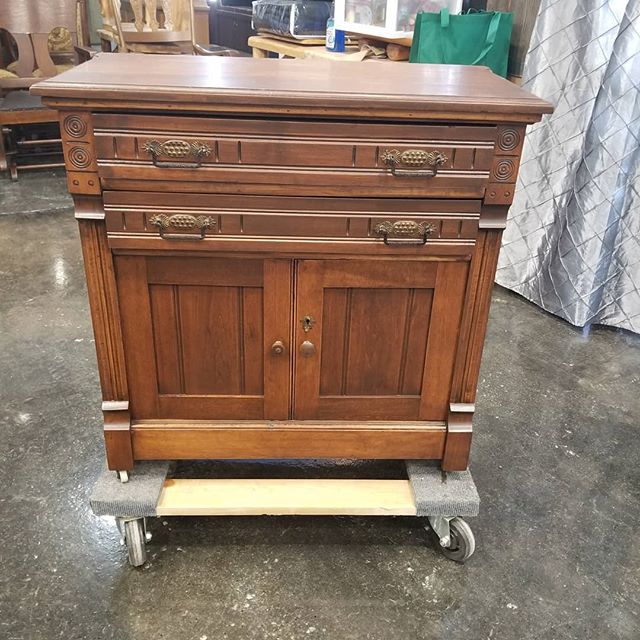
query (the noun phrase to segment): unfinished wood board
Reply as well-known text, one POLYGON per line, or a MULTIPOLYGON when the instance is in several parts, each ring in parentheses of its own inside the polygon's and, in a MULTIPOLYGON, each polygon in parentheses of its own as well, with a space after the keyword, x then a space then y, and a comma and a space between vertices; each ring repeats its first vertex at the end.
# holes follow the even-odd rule
POLYGON ((248 40, 248 45, 254 50, 254 57, 264 57, 264 52, 272 52, 280 54, 287 57, 296 58, 307 58, 311 57, 344 61, 359 61, 363 60, 365 56, 364 52, 359 51, 357 47, 347 47, 346 51, 341 53, 328 51, 324 45, 316 46, 304 45, 296 42, 263 36, 251 36, 248 40))
POLYGON ((414 498, 409 480, 351 480, 329 479, 167 479, 165 483, 157 507, 157 515, 357 515, 366 516, 417 515, 414 498))

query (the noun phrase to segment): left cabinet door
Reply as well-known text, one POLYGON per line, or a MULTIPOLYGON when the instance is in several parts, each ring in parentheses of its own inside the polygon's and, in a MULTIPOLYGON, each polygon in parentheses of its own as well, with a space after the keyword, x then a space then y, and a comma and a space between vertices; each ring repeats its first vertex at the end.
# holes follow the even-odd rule
POLYGON ((285 260, 133 255, 116 255, 115 264, 130 395, 132 419, 221 420, 287 419, 289 415, 290 349, 291 262, 285 260))

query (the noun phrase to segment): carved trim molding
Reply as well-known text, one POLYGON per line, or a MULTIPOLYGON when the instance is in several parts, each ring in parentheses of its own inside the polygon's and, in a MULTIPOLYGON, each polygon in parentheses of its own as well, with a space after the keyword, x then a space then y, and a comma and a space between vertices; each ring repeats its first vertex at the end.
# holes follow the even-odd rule
MULTIPOLYGON (((89 172, 85 172, 67 171, 67 181, 68 191, 72 194, 99 195, 101 194, 101 190, 100 181, 97 173, 89 172)), ((80 217, 76 210, 76 218, 80 217)), ((104 218, 104 212, 101 217, 104 218)), ((95 218, 95 216, 90 217, 95 218)))
POLYGON ((129 408, 129 402, 126 400, 119 401, 117 400, 102 401, 102 408, 101 406, 103 412, 110 411, 127 411, 129 408))
POLYGON ((515 183, 494 183, 487 185, 484 201, 486 205, 508 205, 512 203, 516 185, 515 183))
MULTIPOLYGON (((120 315, 112 256, 109 250, 104 222, 100 220, 82 219, 78 223, 82 246, 90 307, 94 332, 103 400, 108 401, 121 401, 128 398, 128 391, 124 349, 120 325, 120 315)), ((84 199, 76 198, 76 208, 82 200, 87 202, 85 209, 97 209, 99 205, 91 206, 89 198, 84 199)))

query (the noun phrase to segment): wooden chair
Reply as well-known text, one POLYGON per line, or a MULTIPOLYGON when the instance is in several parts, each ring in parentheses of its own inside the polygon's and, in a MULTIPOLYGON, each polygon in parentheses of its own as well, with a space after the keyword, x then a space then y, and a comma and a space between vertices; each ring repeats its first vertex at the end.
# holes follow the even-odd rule
POLYGON ((12 89, 24 89, 43 78, 54 76, 90 56, 90 51, 84 46, 86 42, 86 23, 85 2, 81 0, 60 0, 43 2, 39 0, 30 0, 12 1, 0 2, 0 27, 8 33, 15 44, 15 60, 0 71, 0 90, 3 94, 12 89))
POLYGON ((2 41, 4 56, 8 63, 0 67, 0 170, 9 170, 12 178, 17 179, 18 168, 63 166, 62 158, 58 162, 18 165, 16 157, 22 146, 31 149, 45 147, 50 160, 52 145, 60 144, 59 138, 47 136, 45 140, 32 139, 19 141, 14 138, 14 127, 22 125, 57 123, 57 112, 44 107, 38 97, 29 95, 28 88, 43 78, 54 76, 89 58, 92 52, 84 46, 87 34, 85 4, 84 0, 55 0, 44 2, 38 0, 0 1, 0 27, 3 33, 2 41))
POLYGON ((113 20, 115 28, 115 37, 120 52, 211 55, 236 55, 235 51, 221 47, 210 49, 203 47, 196 42, 194 27, 194 13, 193 0, 110 0, 110 11, 107 11, 103 1, 103 15, 105 22, 113 20), (127 10, 131 19, 127 21, 127 10))

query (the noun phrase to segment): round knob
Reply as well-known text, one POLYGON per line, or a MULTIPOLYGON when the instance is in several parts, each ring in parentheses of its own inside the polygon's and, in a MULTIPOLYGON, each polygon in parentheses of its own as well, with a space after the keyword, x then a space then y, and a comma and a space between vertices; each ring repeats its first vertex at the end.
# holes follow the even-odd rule
POLYGON ((281 355, 285 350, 285 346, 283 342, 284 341, 278 340, 272 344, 271 349, 272 353, 275 355, 281 355))
POLYGON ((305 340, 300 347, 300 354, 306 357, 309 357, 315 354, 316 350, 315 345, 311 341, 305 340))

